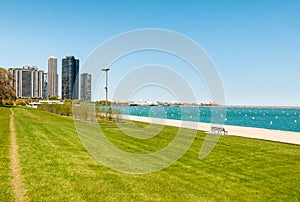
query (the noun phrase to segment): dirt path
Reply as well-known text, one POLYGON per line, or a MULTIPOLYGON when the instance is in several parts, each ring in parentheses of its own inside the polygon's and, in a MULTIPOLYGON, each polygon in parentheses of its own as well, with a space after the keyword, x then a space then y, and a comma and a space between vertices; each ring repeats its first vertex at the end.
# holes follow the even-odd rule
POLYGON ((16 135, 14 125, 14 112, 12 108, 9 110, 11 111, 10 120, 10 128, 11 148, 11 164, 12 184, 12 188, 14 192, 14 201, 19 202, 26 201, 25 194, 26 192, 24 188, 23 189, 22 181, 21 170, 18 153, 18 147, 16 139, 16 135))

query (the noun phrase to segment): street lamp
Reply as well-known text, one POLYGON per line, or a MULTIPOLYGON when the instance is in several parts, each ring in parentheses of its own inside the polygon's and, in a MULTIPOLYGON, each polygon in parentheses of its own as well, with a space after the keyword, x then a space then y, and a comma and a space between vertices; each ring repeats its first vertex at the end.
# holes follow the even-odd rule
POLYGON ((107 115, 108 101, 108 71, 111 69, 107 68, 101 68, 103 69, 101 70, 106 72, 106 84, 105 88, 106 94, 106 106, 105 110, 106 114, 106 118, 107 120, 107 115))

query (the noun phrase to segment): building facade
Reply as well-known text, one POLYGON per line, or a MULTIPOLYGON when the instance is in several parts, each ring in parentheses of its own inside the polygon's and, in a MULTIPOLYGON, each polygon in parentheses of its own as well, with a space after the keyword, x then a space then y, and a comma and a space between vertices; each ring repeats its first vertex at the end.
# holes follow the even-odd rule
POLYGON ((48 94, 48 73, 44 73, 44 89, 43 98, 48 98, 49 97, 48 94))
POLYGON ((80 99, 84 101, 91 101, 91 74, 86 73, 82 73, 84 74, 81 74, 80 79, 80 99))
POLYGON ((48 93, 47 97, 52 96, 57 96, 58 94, 58 82, 57 65, 57 58, 52 56, 48 58, 48 93))
POLYGON ((7 69, 12 73, 14 79, 13 86, 16 92, 16 97, 21 98, 43 98, 44 94, 44 72, 38 69, 37 67, 23 66, 23 68, 11 68, 7 69))
POLYGON ((77 58, 76 60, 74 56, 66 56, 68 57, 62 59, 62 95, 62 99, 79 99, 79 83, 77 77, 79 70, 79 61, 77 58))

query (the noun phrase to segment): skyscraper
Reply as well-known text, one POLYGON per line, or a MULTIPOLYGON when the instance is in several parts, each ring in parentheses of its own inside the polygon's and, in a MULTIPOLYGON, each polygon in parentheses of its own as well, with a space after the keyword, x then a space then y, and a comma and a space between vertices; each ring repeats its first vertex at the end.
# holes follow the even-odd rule
POLYGON ((76 80, 79 70, 79 61, 77 58, 76 60, 74 56, 66 56, 68 57, 62 59, 62 99, 78 99, 79 97, 79 84, 78 80, 76 80))
POLYGON ((91 101, 91 74, 86 73, 82 73, 84 74, 81 74, 80 81, 80 99, 84 101, 91 101))
POLYGON ((13 86, 16 92, 16 97, 23 98, 42 98, 44 93, 44 72, 38 69, 37 67, 23 66, 23 68, 9 68, 9 70, 12 74, 14 79, 13 86))
POLYGON ((48 73, 44 73, 44 89, 43 98, 48 98, 48 73))
POLYGON ((57 58, 52 56, 48 58, 48 95, 46 96, 57 96, 58 94, 58 82, 57 65, 57 58))

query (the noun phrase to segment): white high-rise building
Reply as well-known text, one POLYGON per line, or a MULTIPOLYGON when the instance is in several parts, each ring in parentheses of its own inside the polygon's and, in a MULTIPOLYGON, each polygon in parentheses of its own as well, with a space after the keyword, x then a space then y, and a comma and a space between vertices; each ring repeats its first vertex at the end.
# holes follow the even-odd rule
POLYGON ((58 82, 57 65, 57 58, 52 56, 48 58, 48 92, 48 96, 57 96, 58 94, 58 82))
POLYGON ((7 69, 12 73, 14 79, 13 86, 16 92, 16 97, 21 98, 43 98, 44 90, 44 72, 38 69, 37 67, 23 66, 23 68, 11 68, 7 69))
POLYGON ((91 101, 91 74, 86 73, 82 73, 84 74, 81 74, 80 83, 80 99, 84 101, 91 101))

